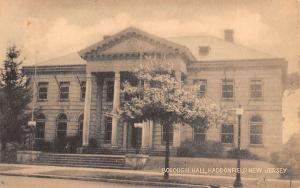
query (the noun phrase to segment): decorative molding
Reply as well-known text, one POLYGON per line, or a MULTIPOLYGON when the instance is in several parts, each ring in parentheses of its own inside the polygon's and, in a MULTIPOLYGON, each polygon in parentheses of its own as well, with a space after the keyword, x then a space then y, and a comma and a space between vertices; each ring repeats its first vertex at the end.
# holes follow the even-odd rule
MULTIPOLYGON (((93 60, 99 60, 104 57, 107 61, 106 57, 102 56, 104 51, 131 38, 135 38, 142 41, 147 42, 162 49, 157 50, 161 52, 163 48, 166 53, 176 54, 180 55, 186 62, 195 60, 195 58, 189 50, 184 46, 166 40, 147 33, 142 31, 131 27, 114 35, 80 51, 79 53, 82 58, 88 61, 93 60)), ((113 56, 116 54, 110 54, 107 56, 113 56)), ((145 51, 142 50, 141 52, 147 52, 147 50, 145 51)))
MULTIPOLYGON (((86 65, 64 65, 60 66, 54 65, 50 65, 48 66, 37 66, 36 69, 37 75, 42 74, 55 74, 76 73, 85 74, 86 72, 86 65)), ((23 68, 23 72, 28 75, 33 75, 35 67, 33 66, 24 66, 23 68)))

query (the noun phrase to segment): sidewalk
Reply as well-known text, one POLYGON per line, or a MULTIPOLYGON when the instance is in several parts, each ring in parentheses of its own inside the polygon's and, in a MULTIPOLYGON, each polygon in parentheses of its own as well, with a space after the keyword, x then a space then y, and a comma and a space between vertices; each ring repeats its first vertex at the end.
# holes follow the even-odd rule
MULTIPOLYGON (((54 166, 31 165, 17 164, 4 164, 0 163, 0 175, 19 176, 36 177, 47 178, 70 179, 76 180, 99 181, 140 185, 147 185, 173 187, 195 187, 206 188, 211 186, 204 186, 207 185, 223 185, 220 187, 232 187, 234 177, 222 176, 215 176, 188 174, 171 174, 168 182, 162 180, 163 173, 134 170, 103 169, 93 168, 86 168, 54 166)), ((290 183, 288 180, 274 179, 270 179, 266 180, 254 178, 242 178, 243 184, 248 188, 253 187, 257 188, 261 187, 266 188, 277 188, 289 187, 290 183)), ((300 180, 297 181, 293 181, 293 188, 300 187, 300 180)))

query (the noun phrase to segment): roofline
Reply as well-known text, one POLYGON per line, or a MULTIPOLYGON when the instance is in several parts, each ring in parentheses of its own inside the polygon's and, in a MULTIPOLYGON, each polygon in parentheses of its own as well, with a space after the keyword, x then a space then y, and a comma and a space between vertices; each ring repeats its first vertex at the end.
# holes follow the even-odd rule
POLYGON ((86 73, 86 65, 48 65, 44 66, 44 65, 42 66, 24 66, 22 69, 22 71, 26 74, 34 74, 36 68, 37 73, 51 74, 56 73, 86 73))
POLYGON ((242 61, 240 62, 251 61, 288 61, 284 58, 266 58, 256 59, 252 58, 254 59, 250 58, 252 59, 234 59, 218 60, 202 60, 192 61, 192 63, 213 63, 228 62, 235 62, 242 61))

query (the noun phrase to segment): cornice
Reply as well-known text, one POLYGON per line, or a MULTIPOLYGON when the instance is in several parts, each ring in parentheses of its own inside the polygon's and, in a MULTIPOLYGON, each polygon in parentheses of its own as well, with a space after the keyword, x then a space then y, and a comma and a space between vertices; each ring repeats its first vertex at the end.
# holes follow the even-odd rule
POLYGON ((285 73, 286 71, 287 65, 287 61, 284 59, 277 58, 279 59, 254 59, 234 60, 228 60, 208 61, 201 61, 193 62, 187 66, 188 72, 202 71, 207 70, 224 70, 246 69, 250 68, 253 69, 275 68, 281 68, 285 73))
POLYGON ((30 75, 35 73, 35 68, 37 74, 52 74, 57 73, 55 74, 73 73, 80 73, 85 74, 86 72, 86 65, 59 65, 61 66, 54 65, 51 65, 47 66, 24 66, 23 68, 23 72, 26 74, 30 75))

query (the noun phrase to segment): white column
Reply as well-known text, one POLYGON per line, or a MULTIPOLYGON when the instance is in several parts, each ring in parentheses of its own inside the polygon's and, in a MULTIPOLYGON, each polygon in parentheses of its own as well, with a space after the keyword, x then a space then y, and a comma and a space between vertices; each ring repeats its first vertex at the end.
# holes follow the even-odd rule
POLYGON ((123 148, 126 149, 127 147, 127 130, 128 124, 125 122, 123 125, 123 148))
POLYGON ((112 123, 112 136, 111 143, 113 146, 117 146, 117 135, 118 123, 119 119, 117 115, 118 109, 119 111, 120 101, 120 72, 118 71, 115 72, 114 85, 114 90, 113 105, 112 114, 113 112, 112 123))
POLYGON ((91 104, 92 88, 92 77, 91 73, 87 73, 86 84, 85 100, 84 115, 83 130, 83 134, 82 145, 84 146, 88 146, 89 144, 89 133, 90 115, 91 104))
POLYGON ((152 148, 153 144, 153 121, 150 121, 149 124, 149 147, 152 148))
POLYGON ((149 121, 145 122, 144 121, 142 128, 142 146, 143 148, 148 147, 149 147, 149 127, 150 129, 149 125, 149 121))
POLYGON ((177 124, 174 126, 173 139, 173 146, 175 147, 179 147, 181 142, 180 132, 181 126, 181 124, 177 124))

